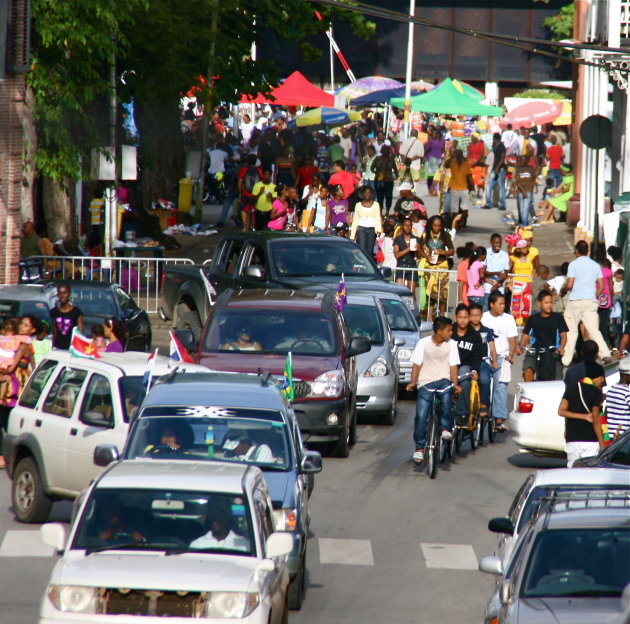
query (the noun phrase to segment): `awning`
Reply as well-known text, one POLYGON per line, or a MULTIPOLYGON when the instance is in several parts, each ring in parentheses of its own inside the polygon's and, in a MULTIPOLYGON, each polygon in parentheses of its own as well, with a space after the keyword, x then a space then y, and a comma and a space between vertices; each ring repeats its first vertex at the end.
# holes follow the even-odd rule
POLYGON ((255 97, 244 95, 240 98, 240 103, 270 104, 285 106, 303 106, 307 107, 334 106, 334 96, 331 94, 317 87, 307 80, 298 70, 289 75, 281 85, 272 90, 270 94, 273 98, 259 94, 255 97))

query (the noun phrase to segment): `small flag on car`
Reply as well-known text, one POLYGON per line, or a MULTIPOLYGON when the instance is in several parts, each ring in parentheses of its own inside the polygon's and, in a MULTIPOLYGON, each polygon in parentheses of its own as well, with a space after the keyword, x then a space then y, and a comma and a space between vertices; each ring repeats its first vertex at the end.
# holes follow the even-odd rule
POLYGON ((286 397, 288 401, 293 401, 294 397, 294 389, 292 373, 292 357, 291 352, 288 352, 285 364, 281 389, 282 394, 286 397))
POLYGON ((147 362, 147 366, 144 373, 142 381, 140 395, 138 403, 139 406, 146 396, 150 388, 156 356, 158 353, 158 349, 157 349, 149 355, 147 362))
POLYGON ((335 297, 334 304, 335 309, 339 312, 343 312, 345 308, 347 298, 346 296, 346 292, 344 274, 342 274, 335 297))
POLYGON ((74 327, 72 331, 69 351, 73 356, 82 357, 93 359, 100 359, 101 356, 96 347, 92 342, 91 339, 81 334, 77 327, 74 327))
POLYGON ((170 338, 170 342, 169 357, 177 361, 188 363, 192 363, 192 359, 188 352, 175 335, 173 331, 169 331, 170 338))

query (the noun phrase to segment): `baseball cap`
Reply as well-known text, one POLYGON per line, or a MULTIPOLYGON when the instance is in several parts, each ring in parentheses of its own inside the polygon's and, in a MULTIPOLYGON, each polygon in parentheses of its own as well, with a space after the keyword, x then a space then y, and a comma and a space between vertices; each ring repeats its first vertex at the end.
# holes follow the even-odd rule
POLYGON ((619 361, 619 371, 625 373, 630 373, 630 357, 627 357, 619 361))
POLYGON ((409 191, 413 190, 413 188, 412 184, 407 182, 403 182, 399 187, 399 191, 407 190, 409 191))

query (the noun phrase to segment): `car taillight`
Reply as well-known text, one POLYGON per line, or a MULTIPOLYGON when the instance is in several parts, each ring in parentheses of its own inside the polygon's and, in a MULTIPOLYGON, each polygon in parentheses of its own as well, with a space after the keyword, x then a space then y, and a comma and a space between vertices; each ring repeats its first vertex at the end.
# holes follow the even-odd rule
POLYGON ((522 413, 530 413, 533 411, 534 401, 525 397, 520 397, 518 405, 518 411, 522 413))

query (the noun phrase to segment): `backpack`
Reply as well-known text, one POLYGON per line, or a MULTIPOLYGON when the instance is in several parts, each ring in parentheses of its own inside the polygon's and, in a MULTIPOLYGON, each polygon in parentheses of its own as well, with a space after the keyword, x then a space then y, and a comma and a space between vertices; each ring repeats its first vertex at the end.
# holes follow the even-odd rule
POLYGON ((255 184, 261 180, 259 169, 255 167, 248 167, 245 175, 244 182, 244 187, 247 192, 251 195, 255 184))

